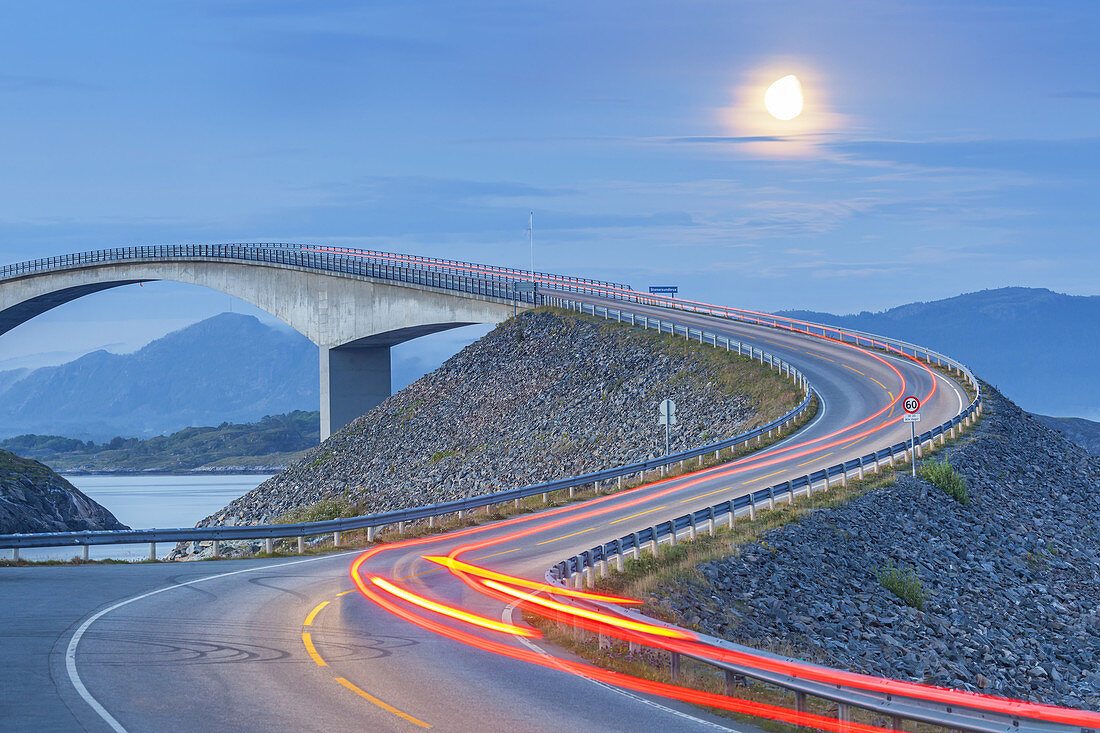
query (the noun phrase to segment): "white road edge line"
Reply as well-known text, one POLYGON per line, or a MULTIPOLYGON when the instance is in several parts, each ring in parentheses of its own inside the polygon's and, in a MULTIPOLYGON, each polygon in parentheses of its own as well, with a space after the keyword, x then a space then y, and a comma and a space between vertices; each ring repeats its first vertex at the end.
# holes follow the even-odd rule
POLYGON ((178 583, 126 599, 97 612, 83 622, 74 633, 67 647, 65 661, 67 673, 73 686, 82 699, 104 720, 109 727, 117 733, 127 733, 126 729, 98 702, 85 686, 76 668, 76 651, 81 638, 94 622, 111 612, 129 604, 171 590, 207 581, 250 572, 334 558, 361 552, 361 550, 310 558, 274 565, 265 565, 204 577, 189 581, 178 583))
MULTIPOLYGON (((735 733, 747 733, 741 729, 719 725, 671 708, 651 700, 646 699, 619 687, 586 677, 581 678, 600 687, 675 716, 691 721, 715 730, 728 731, 735 731, 735 733)), ((572 674, 564 665, 557 664, 558 658, 542 649, 524 637, 516 635, 515 638, 532 650, 539 654, 550 658, 564 672, 572 674)), ((501 616, 503 622, 515 624, 513 613, 518 604, 517 600, 503 609, 501 616)))

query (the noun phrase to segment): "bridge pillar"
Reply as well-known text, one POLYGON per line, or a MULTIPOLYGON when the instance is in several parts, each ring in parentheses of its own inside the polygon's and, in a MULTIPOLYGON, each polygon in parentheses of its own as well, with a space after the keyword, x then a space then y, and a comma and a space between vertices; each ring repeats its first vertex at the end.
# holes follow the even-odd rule
POLYGON ((320 440, 326 440, 330 435, 379 404, 390 395, 391 386, 390 357, 390 347, 384 346, 366 346, 320 347, 320 440))

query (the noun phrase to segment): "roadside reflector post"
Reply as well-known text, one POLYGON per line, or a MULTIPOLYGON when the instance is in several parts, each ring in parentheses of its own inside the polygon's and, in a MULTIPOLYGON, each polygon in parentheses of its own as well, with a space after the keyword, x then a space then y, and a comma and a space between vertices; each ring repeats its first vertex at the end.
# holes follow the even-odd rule
POLYGON ((156 542, 149 542, 149 553, 148 558, 150 561, 154 561, 157 559, 156 554, 156 542))
POLYGON ((304 554, 305 550, 305 540, 304 536, 300 536, 297 538, 298 554, 304 554))

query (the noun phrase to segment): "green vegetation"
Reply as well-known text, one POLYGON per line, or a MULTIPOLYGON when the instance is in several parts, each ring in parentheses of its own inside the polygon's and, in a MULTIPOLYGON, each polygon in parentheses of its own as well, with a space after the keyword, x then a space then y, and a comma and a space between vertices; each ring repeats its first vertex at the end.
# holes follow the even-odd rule
POLYGON ((948 460, 934 461, 918 466, 918 475, 941 489, 947 494, 963 505, 969 505, 969 499, 966 481, 950 464, 948 460))
POLYGON ((36 459, 58 472, 90 471, 177 471, 224 466, 255 467, 285 465, 319 442, 319 412, 295 411, 284 415, 268 416, 255 423, 241 424, 223 423, 216 427, 191 427, 169 435, 146 439, 116 437, 100 445, 60 436, 24 435, 0 441, 0 448, 36 459))
POLYGON ((898 567, 892 559, 885 567, 877 569, 877 577, 880 584, 895 595, 907 605, 922 611, 926 597, 921 579, 913 567, 898 567))
POLYGON ((455 450, 450 450, 448 451, 437 451, 430 457, 429 461, 433 464, 437 463, 447 457, 455 455, 455 450))

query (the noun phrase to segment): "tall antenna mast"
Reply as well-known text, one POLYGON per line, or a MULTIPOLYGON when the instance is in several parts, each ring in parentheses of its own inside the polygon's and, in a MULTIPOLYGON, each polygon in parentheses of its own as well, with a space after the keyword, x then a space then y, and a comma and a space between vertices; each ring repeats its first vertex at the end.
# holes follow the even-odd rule
POLYGON ((530 244, 530 268, 532 272, 534 272, 533 259, 533 239, 534 235, 533 228, 533 211, 531 211, 529 217, 529 225, 528 232, 530 244))

